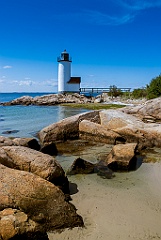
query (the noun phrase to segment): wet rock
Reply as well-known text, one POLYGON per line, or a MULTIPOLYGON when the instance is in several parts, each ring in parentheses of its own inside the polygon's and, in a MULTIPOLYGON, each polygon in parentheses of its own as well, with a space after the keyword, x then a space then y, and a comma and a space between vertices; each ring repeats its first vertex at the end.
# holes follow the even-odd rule
POLYGON ((110 169, 109 170, 108 166, 105 165, 103 161, 101 161, 96 165, 95 169, 95 173, 96 171, 97 175, 101 176, 103 178, 108 179, 112 179, 114 176, 115 178, 115 176, 114 172, 110 169))
POLYGON ((46 154, 44 154, 35 150, 20 146, 5 146, 0 148, 0 163, 4 165, 12 168, 21 170, 34 173, 35 174, 45 179, 46 180, 51 182, 58 186, 66 193, 70 192, 69 191, 68 181, 65 175, 64 171, 58 162, 52 157, 46 154))
POLYGON ((19 132, 19 130, 5 130, 7 131, 3 131, 2 134, 13 134, 19 132))
POLYGON ((69 170, 67 171, 67 175, 83 174, 89 174, 94 172, 95 164, 93 164, 87 161, 80 158, 77 158, 73 163, 69 170))
POLYGON ((47 235, 44 231, 42 226, 29 218, 28 217, 25 213, 17 209, 7 208, 0 212, 0 239, 6 240, 10 239, 15 240, 21 239, 26 240, 32 239, 37 240, 48 240, 48 236, 47 235))
POLYGON ((23 171, 8 168, 0 164, 0 183, 1 187, 0 196, 0 209, 1 211, 7 208, 19 209, 27 215, 29 219, 43 226, 44 231, 51 230, 67 228, 71 228, 77 226, 83 226, 83 221, 81 217, 76 213, 76 208, 72 204, 65 201, 65 197, 62 191, 57 187, 53 184, 34 174, 23 171))

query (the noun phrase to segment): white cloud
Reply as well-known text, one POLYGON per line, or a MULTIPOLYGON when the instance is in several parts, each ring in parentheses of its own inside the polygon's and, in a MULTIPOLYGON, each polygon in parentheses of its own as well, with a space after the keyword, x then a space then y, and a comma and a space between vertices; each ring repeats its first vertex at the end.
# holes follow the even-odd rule
POLYGON ((89 74, 88 77, 94 77, 94 75, 93 74, 89 74))
POLYGON ((3 65, 3 69, 11 69, 13 67, 9 65, 5 65, 4 67, 3 65))
POLYGON ((16 86, 26 86, 30 87, 30 86, 34 87, 34 86, 39 88, 40 87, 57 87, 57 79, 51 79, 38 82, 40 81, 38 81, 26 80, 30 78, 25 78, 25 80, 14 80, 9 83, 16 86))
POLYGON ((41 85, 48 86, 57 87, 58 83, 57 84, 57 79, 49 79, 51 80, 46 80, 41 83, 41 85))
POLYGON ((24 86, 22 85, 28 86, 32 86, 33 84, 33 82, 29 80, 25 80, 27 81, 19 81, 19 86, 24 86))
POLYGON ((131 10, 144 10, 142 9, 157 7, 161 7, 161 0, 154 0, 156 1, 152 0, 130 0, 132 1, 126 0, 116 0, 121 6, 131 10))
MULTIPOLYGON (((107 13, 106 8, 108 8, 108 4, 107 7, 103 10, 105 11, 93 10, 86 10, 81 13, 84 19, 89 22, 93 24, 102 25, 115 25, 115 26, 124 24, 128 22, 132 22, 139 13, 143 10, 156 7, 161 7, 161 0, 116 0, 113 4, 113 10, 109 13, 107 13), (118 15, 118 13, 115 13, 115 8, 120 10, 118 15)), ((75 15, 76 14, 72 15, 75 16, 75 15)))
POLYGON ((135 16, 135 14, 126 14, 122 16, 114 16, 99 12, 100 11, 86 11, 86 15, 87 15, 90 22, 93 23, 97 24, 98 25, 120 25, 133 20, 135 16))
POLYGON ((125 24, 129 22, 132 22, 141 11, 147 9, 157 7, 161 7, 161 0, 118 0, 112 1, 114 0, 107 0, 105 4, 105 0, 100 0, 99 2, 100 6, 104 6, 104 9, 97 7, 99 8, 95 9, 91 3, 91 8, 82 9, 78 12, 71 13, 67 13, 64 15, 55 15, 56 19, 58 20, 66 18, 66 20, 73 21, 73 20, 77 22, 81 20, 81 22, 89 23, 99 25, 113 25, 115 26, 125 24))
POLYGON ((21 81, 17 80, 14 80, 9 83, 13 85, 24 86, 31 86, 36 82, 34 82, 30 80, 19 80, 21 81))

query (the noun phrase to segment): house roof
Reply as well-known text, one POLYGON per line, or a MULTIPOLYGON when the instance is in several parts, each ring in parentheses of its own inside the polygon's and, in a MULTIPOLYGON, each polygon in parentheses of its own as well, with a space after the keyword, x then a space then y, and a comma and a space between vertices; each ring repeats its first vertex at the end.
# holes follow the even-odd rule
POLYGON ((69 81, 67 82, 70 84, 80 84, 81 80, 81 77, 71 77, 69 81))

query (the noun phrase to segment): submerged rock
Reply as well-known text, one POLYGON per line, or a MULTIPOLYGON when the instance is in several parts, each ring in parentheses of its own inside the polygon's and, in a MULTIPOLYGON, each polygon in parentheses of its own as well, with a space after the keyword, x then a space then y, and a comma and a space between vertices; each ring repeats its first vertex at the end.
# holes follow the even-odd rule
POLYGON ((95 168, 95 172, 97 172, 97 175, 101 176, 102 178, 109 179, 113 179, 111 178, 115 177, 115 175, 113 171, 109 168, 107 167, 109 166, 104 165, 104 162, 100 161, 95 168))
POLYGON ((7 131, 3 131, 2 134, 13 134, 19 132, 19 130, 5 130, 7 131))

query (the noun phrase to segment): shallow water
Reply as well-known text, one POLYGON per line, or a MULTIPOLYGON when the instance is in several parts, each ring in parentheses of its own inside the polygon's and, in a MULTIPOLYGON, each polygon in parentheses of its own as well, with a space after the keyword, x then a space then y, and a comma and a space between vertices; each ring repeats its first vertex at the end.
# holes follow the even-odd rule
MULTIPOLYGON (((15 106, 4 106, 0 105, 0 135, 3 135, 7 137, 31 137, 35 136, 38 131, 47 126, 58 121, 76 114, 85 112, 88 110, 82 109, 74 109, 69 107, 57 106, 23 106, 19 105, 15 106), (7 134, 3 133, 7 131, 12 133, 7 134)), ((52 94, 50 93, 0 93, 0 103, 5 102, 7 102, 20 97, 25 96, 30 96, 32 97, 45 95, 52 94)))
POLYGON ((68 107, 58 106, 0 106, 0 135, 3 135, 7 137, 31 137, 35 136, 38 131, 47 126, 58 121, 76 114, 85 112, 88 110, 82 109, 76 109, 68 107), (9 134, 4 134, 5 131, 14 131, 12 130, 17 130, 17 132, 9 134))
POLYGON ((85 228, 75 228, 72 230, 67 229, 60 234, 56 233, 49 233, 49 239, 52 240, 57 239, 66 240, 68 239, 73 240, 77 239, 84 240, 102 240, 106 239, 113 240, 149 240, 153 239, 157 240, 161 239, 161 226, 160 228, 161 220, 161 190, 160 192, 161 177, 160 173, 161 169, 161 163, 143 163, 141 167, 137 171, 120 173, 116 173, 115 178, 109 179, 103 179, 95 174, 69 176, 69 180, 77 185, 77 192, 72 195, 72 202, 78 210, 77 212, 84 218, 85 228))

